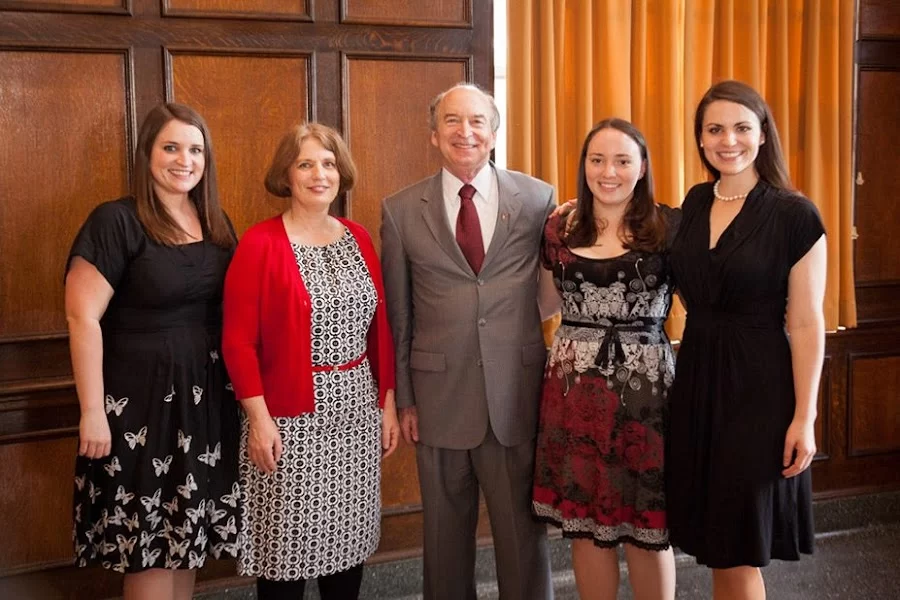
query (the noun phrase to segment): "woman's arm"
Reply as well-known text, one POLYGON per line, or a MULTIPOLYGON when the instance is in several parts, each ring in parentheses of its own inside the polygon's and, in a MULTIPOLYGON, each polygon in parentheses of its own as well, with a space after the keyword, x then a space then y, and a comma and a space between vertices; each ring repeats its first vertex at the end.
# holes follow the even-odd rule
POLYGON ((394 452, 399 444, 400 428, 396 407, 394 395, 394 390, 391 389, 386 392, 382 415, 382 427, 381 432, 383 453, 381 457, 386 458, 394 452))
POLYGON ((72 261, 65 283, 65 309, 70 339, 70 351, 77 394, 80 406, 79 441, 79 454, 92 459, 104 457, 111 452, 111 434, 104 406, 103 359, 103 342, 100 321, 113 295, 113 288, 96 267, 80 256, 75 256, 72 261))
POLYGON ((814 425, 817 411, 816 402, 824 356, 825 332, 823 307, 825 288, 827 252, 824 234, 812 247, 791 269, 788 282, 787 329, 789 334, 796 405, 793 419, 786 434, 783 461, 784 477, 794 477, 810 466, 816 451, 814 425))

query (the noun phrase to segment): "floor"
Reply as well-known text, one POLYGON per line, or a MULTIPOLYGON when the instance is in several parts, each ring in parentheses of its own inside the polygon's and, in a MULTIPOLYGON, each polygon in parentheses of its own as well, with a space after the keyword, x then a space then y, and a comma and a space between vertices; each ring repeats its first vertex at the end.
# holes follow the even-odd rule
MULTIPOLYGON (((763 570, 769 600, 900 600, 900 491, 815 502, 814 512, 817 535, 815 554, 796 562, 774 562, 763 570)), ((54 578, 45 571, 0 579, 0 600, 13 599, 63 600, 106 597, 99 591, 109 586, 92 587, 96 573, 88 569, 77 570, 86 578, 73 585, 73 576, 54 578)), ((420 558, 372 565, 366 568, 361 596, 363 600, 417 600, 421 598, 422 567, 420 558)), ((692 558, 676 553, 677 583, 676 595, 677 599, 698 599, 711 598, 709 570, 695 564, 692 558)), ((569 541, 552 535, 550 546, 556 600, 574 600, 578 598, 571 566, 569 541)), ((493 600, 499 598, 494 572, 493 550, 490 546, 479 549, 476 568, 479 600, 493 600)), ((200 600, 256 600, 252 580, 230 579, 238 587, 199 590, 195 597, 200 600)), ((619 600, 632 600, 627 580, 627 565, 621 563, 619 600)), ((314 600, 319 597, 315 585, 310 585, 305 600, 314 600)), ((227 578, 231 571, 217 575, 227 578)))
MULTIPOLYGON (((900 492, 873 496, 818 502, 815 509, 817 532, 815 554, 796 562, 775 561, 763 570, 769 600, 900 600, 900 492)), ((412 559, 368 567, 365 573, 361 598, 365 600, 417 600, 421 598, 421 560, 412 559)), ((677 575, 676 599, 702 599, 711 597, 710 571, 697 565, 691 557, 676 552, 677 575)), ((557 536, 551 540, 551 559, 556 600, 578 600, 570 559, 569 542, 557 536)), ((479 600, 498 600, 499 594, 495 580, 492 547, 479 549, 476 576, 479 600)), ((255 597, 252 586, 200 596, 204 600, 251 600, 255 597)), ((633 599, 627 580, 627 567, 623 561, 618 600, 633 599)), ((304 600, 314 600, 320 597, 312 584, 304 600)))

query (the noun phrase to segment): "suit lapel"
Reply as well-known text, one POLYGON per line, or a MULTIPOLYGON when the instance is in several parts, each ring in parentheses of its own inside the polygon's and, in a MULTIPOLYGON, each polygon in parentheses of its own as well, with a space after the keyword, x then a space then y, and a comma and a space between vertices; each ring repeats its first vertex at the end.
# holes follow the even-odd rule
POLYGON ((471 274, 472 270, 459 247, 449 223, 444 205, 441 171, 433 178, 422 195, 422 216, 434 239, 445 253, 462 269, 471 274))
POLYGON ((513 226, 521 211, 521 202, 517 197, 520 192, 516 184, 506 171, 494 167, 498 183, 498 210, 496 226, 482 267, 482 273, 495 257, 500 253, 508 238, 513 226))

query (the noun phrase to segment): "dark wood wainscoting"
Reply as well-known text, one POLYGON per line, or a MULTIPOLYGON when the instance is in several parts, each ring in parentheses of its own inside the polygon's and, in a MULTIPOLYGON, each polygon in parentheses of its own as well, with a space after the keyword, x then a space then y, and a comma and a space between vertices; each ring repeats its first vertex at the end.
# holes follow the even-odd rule
MULTIPOLYGON (((156 104, 167 99, 193 105, 208 120, 212 134, 223 204, 239 231, 279 210, 280 203, 266 194, 261 182, 280 135, 291 125, 311 118, 336 127, 347 138, 361 173, 356 190, 336 203, 336 211, 362 222, 377 239, 381 198, 439 169, 440 157, 429 141, 427 104, 437 92, 459 81, 472 81, 490 89, 493 81, 493 6, 486 0, 0 0, 0 196, 0 482, 0 597, 5 583, 27 579, 39 597, 41 581, 54 589, 80 590, 69 597, 93 598, 116 594, 122 585, 114 574, 61 568, 71 564, 71 494, 78 416, 68 355, 62 279, 65 258, 76 231, 94 205, 127 193, 132 177, 131 152, 142 117, 156 104)), ((421 508, 413 450, 404 447, 384 465, 383 534, 377 561, 415 554, 421 545, 421 508)), ((219 585, 234 574, 234 564, 224 561, 204 569, 202 586, 219 585)))

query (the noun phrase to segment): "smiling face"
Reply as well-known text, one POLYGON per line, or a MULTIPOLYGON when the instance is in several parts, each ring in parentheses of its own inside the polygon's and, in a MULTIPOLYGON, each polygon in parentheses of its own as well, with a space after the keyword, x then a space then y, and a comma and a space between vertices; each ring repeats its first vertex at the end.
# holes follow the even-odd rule
POLYGON ((435 127, 431 137, 432 144, 440 150, 444 160, 444 167, 463 182, 470 182, 488 161, 491 150, 495 147, 496 135, 491 126, 492 109, 489 101, 482 92, 475 89, 461 87, 449 91, 443 98, 437 108, 437 117, 435 127))
POLYGON ((765 136, 762 131, 759 119, 755 113, 743 104, 718 99, 707 106, 703 116, 700 140, 705 158, 723 176, 737 176, 745 173, 756 176, 755 162, 761 145, 765 143, 765 136))
POLYGON ((197 127, 178 120, 171 120, 162 128, 154 141, 149 160, 154 191, 159 198, 186 196, 202 179, 205 167, 205 147, 203 134, 197 127))
POLYGON ((334 153, 326 148, 316 138, 308 137, 302 141, 299 154, 288 172, 288 178, 292 200, 301 204, 306 208, 322 208, 326 210, 338 194, 340 187, 340 175, 334 153))
POLYGON ((593 195, 594 204, 608 207, 621 206, 632 199, 637 182, 645 175, 645 164, 641 157, 640 147, 634 139, 618 129, 610 127, 599 130, 592 138, 588 145, 585 158, 584 173, 588 187, 593 195))

